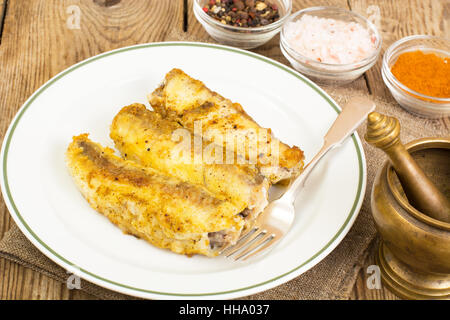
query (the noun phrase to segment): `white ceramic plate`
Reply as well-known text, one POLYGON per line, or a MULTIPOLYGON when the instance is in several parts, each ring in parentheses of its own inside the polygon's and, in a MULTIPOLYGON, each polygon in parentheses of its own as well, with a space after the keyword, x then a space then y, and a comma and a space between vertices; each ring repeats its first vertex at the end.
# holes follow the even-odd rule
POLYGON ((111 146, 109 126, 114 116, 123 106, 136 102, 147 104, 146 95, 156 87, 170 69, 176 67, 205 82, 210 88, 243 105, 248 113, 261 125, 272 128, 275 134, 286 143, 298 145, 305 151, 307 161, 320 148, 323 136, 337 115, 339 108, 333 100, 314 84, 296 72, 277 62, 250 52, 217 45, 178 42, 145 44, 120 49, 96 56, 72 66, 49 81, 33 94, 16 115, 4 139, 1 153, 2 167, 1 187, 8 209, 20 229, 35 246, 51 259, 63 267, 98 285, 127 294, 147 298, 235 298, 259 292, 277 286, 301 274, 315 265, 334 249, 347 233, 359 212, 366 185, 365 159, 358 136, 354 135, 340 148, 332 152, 314 171, 296 202, 297 215, 292 229, 273 251, 258 260, 246 263, 237 263, 219 258, 211 259, 200 256, 190 258, 159 249, 143 241, 124 234, 104 217, 92 209, 78 191, 65 166, 64 153, 73 135, 88 132, 93 140, 111 146))

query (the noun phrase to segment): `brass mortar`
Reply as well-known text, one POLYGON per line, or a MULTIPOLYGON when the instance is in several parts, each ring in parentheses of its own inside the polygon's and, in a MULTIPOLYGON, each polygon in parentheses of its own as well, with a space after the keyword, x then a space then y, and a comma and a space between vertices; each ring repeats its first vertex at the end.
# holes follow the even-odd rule
MULTIPOLYGON (((450 223, 435 219, 421 212, 411 205, 406 197, 401 184, 392 166, 391 161, 387 160, 378 173, 374 182, 371 200, 372 212, 376 226, 382 238, 376 258, 381 271, 382 281, 388 288, 401 297, 409 299, 450 299, 450 223)), ((405 148, 424 171, 433 184, 440 190, 445 197, 450 198, 450 138, 426 138, 407 143, 405 148)), ((417 185, 422 182, 417 179, 417 185)))

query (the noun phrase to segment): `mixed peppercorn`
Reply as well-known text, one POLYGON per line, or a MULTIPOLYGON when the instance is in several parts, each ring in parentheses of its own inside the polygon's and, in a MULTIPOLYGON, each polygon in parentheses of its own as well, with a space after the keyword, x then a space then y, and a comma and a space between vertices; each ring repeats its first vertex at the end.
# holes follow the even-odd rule
POLYGON ((273 2, 266 0, 208 0, 208 4, 203 7, 203 11, 207 13, 208 15, 224 24, 239 27, 261 27, 277 21, 280 17, 278 6, 273 2))

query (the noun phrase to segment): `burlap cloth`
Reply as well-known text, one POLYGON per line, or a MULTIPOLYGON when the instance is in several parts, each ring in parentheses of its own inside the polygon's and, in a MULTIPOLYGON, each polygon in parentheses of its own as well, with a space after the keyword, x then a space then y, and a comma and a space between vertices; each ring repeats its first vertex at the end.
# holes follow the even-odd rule
MULTIPOLYGON (((353 226, 348 234, 335 250, 316 266, 300 276, 284 284, 261 293, 246 297, 246 299, 348 299, 359 271, 363 264, 370 246, 375 237, 376 232, 370 212, 370 194, 374 177, 377 170, 386 158, 383 154, 363 141, 367 164, 367 188, 362 208, 353 226)), ((67 282, 68 273, 46 257, 31 244, 20 231, 17 226, 13 225, 0 242, 0 256, 18 263, 62 282, 67 282)), ((449 135, 449 129, 442 129, 437 121, 421 119, 405 111, 393 102, 388 102, 373 98, 377 106, 377 111, 397 117, 400 121, 402 126, 402 141, 407 142, 422 137, 449 135)), ((80 289, 102 299, 129 299, 130 297, 102 288, 86 281, 82 281, 80 289)), ((341 105, 345 105, 346 101, 352 97, 366 94, 357 90, 324 88, 341 105)), ((358 131, 361 137, 363 137, 366 125, 362 125, 358 131)))
MULTIPOLYGON (((382 152, 370 146, 364 141, 365 125, 361 125, 358 131, 362 140, 367 162, 367 187, 363 204, 358 217, 348 234, 333 252, 313 268, 296 278, 280 286, 255 295, 245 297, 242 299, 348 299, 356 280, 358 273, 363 265, 376 234, 370 211, 370 194, 374 178, 377 170, 386 159, 382 152)), ((32 245, 21 232, 15 224, 0 242, 0 256, 16 262, 64 283, 68 280, 68 273, 45 256, 32 245)), ((440 136, 449 135, 449 129, 444 129, 436 121, 421 119, 403 110, 399 105, 392 101, 386 101, 370 97, 377 103, 377 111, 397 117, 402 124, 401 139, 406 142, 422 137, 440 136)), ((80 289, 101 299, 134 299, 132 297, 117 293, 82 280, 80 289)), ((339 105, 344 106, 349 99, 353 97, 367 94, 361 91, 350 89, 351 85, 346 88, 323 87, 335 100, 339 105)), ((210 38, 199 39, 198 33, 192 32, 197 35, 192 37, 189 33, 180 33, 172 30, 167 36, 167 41, 192 41, 215 42, 210 38)))

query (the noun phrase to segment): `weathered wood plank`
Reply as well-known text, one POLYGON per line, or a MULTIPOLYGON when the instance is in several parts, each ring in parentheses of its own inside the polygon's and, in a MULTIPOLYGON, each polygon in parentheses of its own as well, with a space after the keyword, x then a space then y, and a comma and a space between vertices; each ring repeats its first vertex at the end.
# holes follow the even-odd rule
MULTIPOLYGON (((382 54, 392 43, 401 38, 409 35, 420 34, 424 34, 438 36, 450 35, 450 0, 444 0, 440 1, 432 0, 417 0, 401 1, 379 0, 349 0, 350 8, 366 17, 372 16, 374 21, 379 22, 379 29, 383 37, 382 54)), ((389 95, 381 77, 380 71, 382 59, 380 58, 375 67, 368 71, 367 74, 370 86, 373 87, 373 93, 379 95, 389 95)))
MULTIPOLYGON (((147 42, 164 41, 172 30, 182 30, 183 22, 183 0, 162 1, 158 0, 129 0, 125 1, 109 0, 35 0, 31 1, 15 0, 8 0, 8 10, 5 18, 0 53, 0 139, 2 140, 10 121, 21 105, 37 88, 54 75, 73 64, 96 54, 120 47, 147 42)), ((0 299, 69 299, 76 298, 91 299, 89 295, 74 290, 70 291, 62 284, 36 272, 22 267, 15 263, 0 259, 0 299)), ((11 227, 12 221, 5 207, 4 201, 0 198, 0 238, 11 227)), ((0 0, 0 13, 3 7, 7 0, 0 0)))
MULTIPOLYGON (((3 6, 9 1, 0 53, 0 133, 2 138, 13 115, 28 96, 53 75, 74 63, 101 52, 124 46, 143 42, 173 40, 213 41, 197 21, 192 11, 192 0, 187 0, 187 33, 183 29, 183 0, 162 1, 158 0, 143 1, 139 0, 37 0, 24 2, 22 0, 0 0, 0 22, 3 6), (68 18, 74 15, 76 11, 68 10, 70 5, 77 5, 81 11, 80 29, 70 29, 67 24, 68 18)), ((384 49, 396 39, 405 35, 417 33, 427 33, 441 36, 450 34, 450 0, 417 0, 401 1, 379 0, 294 0, 294 12, 305 7, 321 5, 336 5, 354 10, 367 16, 376 11, 378 5, 381 15, 381 28, 385 42, 384 49)), ((64 285, 38 273, 0 258, 0 299, 89 299, 95 298, 77 290, 69 291, 64 285)), ((373 264, 375 248, 371 248, 368 259, 361 271, 352 294, 352 299, 397 299, 385 287, 380 290, 369 290, 366 285, 367 277, 367 266, 373 264)), ((379 71, 381 61, 366 74, 366 80, 374 94, 391 98, 384 86, 379 71)), ((287 61, 282 55, 279 49, 279 36, 254 51, 289 65, 287 61)), ((3 202, 0 198, 0 237, 8 230, 12 222, 3 202)), ((351 87, 367 91, 366 81, 362 78, 351 84, 351 87)), ((436 121, 436 126, 450 127, 450 120, 445 119, 436 121)))
POLYGON ((1 43, 2 34, 3 28, 4 18, 6 13, 7 1, 8 0, 0 0, 0 45, 1 43))
MULTIPOLYGON (((91 0, 75 1, 71 0, 31 1, 9 0, 8 14, 6 18, 2 45, 0 49, 0 76, 2 80, 0 88, 0 137, 3 137, 10 120, 21 105, 40 85, 60 71, 81 60, 102 52, 132 44, 164 40, 171 29, 182 29, 183 1, 163 1, 153 0, 149 1, 131 0, 118 3, 110 7, 101 6, 91 0), (69 29, 67 21, 75 12, 69 9, 76 2, 80 12, 80 29, 69 29)), ((0 227, 0 237, 8 229, 0 227)))
MULTIPOLYGON (((216 43, 216 41, 210 37, 197 20, 193 12, 193 0, 188 0, 188 12, 187 16, 188 24, 187 33, 185 37, 186 40, 210 42, 216 43)), ((289 62, 287 60, 282 54, 279 48, 279 34, 266 44, 258 48, 251 50, 253 51, 271 58, 290 66, 289 62)), ((349 9, 348 2, 347 0, 325 0, 321 1, 311 0, 293 0, 293 12, 312 6, 337 6, 349 9)), ((358 281, 353 291, 352 298, 355 299, 362 295, 357 293, 359 292, 365 293, 367 290, 364 284, 365 282, 362 272, 358 277, 358 281)), ((367 92, 368 92, 365 79, 362 76, 361 78, 346 86, 367 92)), ((326 85, 322 87, 327 91, 328 89, 326 85)), ((391 293, 387 292, 387 296, 391 293)))
MULTIPOLYGON (((418 34, 423 34, 444 37, 449 37, 450 33, 450 0, 410 0, 406 1, 376 0, 348 0, 351 9, 367 17, 373 16, 374 20, 379 22, 379 29, 383 37, 382 56, 385 51, 393 42, 406 36, 418 34)), ((369 87, 373 94, 378 96, 382 96, 389 100, 394 101, 382 79, 381 75, 382 55, 376 64, 366 75, 369 87)), ((444 130, 450 129, 450 117, 434 120, 422 120, 425 121, 431 121, 436 127, 440 127, 444 130)))
MULTIPOLYGON (((372 19, 376 24, 382 35, 383 39, 382 56, 385 51, 392 43, 401 38, 409 35, 420 34, 425 34, 437 36, 448 36, 450 33, 450 0, 437 1, 433 0, 415 0, 401 1, 379 0, 349 0, 349 5, 352 10, 372 19)), ((369 253, 369 257, 356 282, 352 297, 358 299, 399 299, 385 287, 380 290, 371 290, 367 289, 366 283, 368 275, 366 272, 367 266, 374 264, 374 257, 376 248, 372 248, 369 253)), ((369 88, 374 95, 383 97, 389 101, 394 101, 381 76, 382 55, 376 65, 366 73, 366 77, 369 88)), ((431 122, 438 128, 442 128, 442 132, 447 132, 450 127, 450 122, 449 117, 436 120, 423 119, 419 118, 416 121, 424 121, 431 122)))
MULTIPOLYGON (((180 4, 175 8, 176 16, 170 19, 160 13, 169 11, 174 8, 166 8, 166 10, 148 12, 140 17, 151 21, 155 16, 158 23, 148 27, 142 22, 142 29, 150 33, 143 37, 143 32, 137 34, 135 29, 140 30, 140 24, 133 26, 134 17, 132 13, 123 13, 120 8, 121 4, 109 1, 95 0, 98 8, 89 1, 69 1, 76 4, 81 8, 80 29, 63 28, 67 21, 67 9, 69 2, 34 3, 34 5, 27 4, 26 8, 18 8, 18 1, 11 0, 13 4, 12 14, 21 18, 14 25, 8 24, 8 43, 12 44, 7 54, 0 50, 0 63, 15 63, 4 74, 0 73, 0 78, 13 80, 26 79, 32 84, 19 86, 19 92, 9 99, 0 102, 3 120, 0 124, 0 134, 3 135, 10 120, 22 102, 41 84, 53 75, 66 67, 87 57, 107 50, 139 42, 170 40, 189 40, 204 41, 208 37, 192 13, 192 3, 189 2, 187 33, 182 32, 183 20, 180 16, 182 10, 180 4), (48 25, 31 23, 32 17, 42 13, 45 21, 49 21, 48 25), (9 78, 24 60, 29 67, 16 77, 9 78), (39 40, 48 34, 45 45, 30 37, 35 30, 39 30, 39 40), (45 58, 61 52, 52 63, 45 62, 45 58), (15 49, 21 49, 21 56, 15 56, 15 49), (159 30, 163 26, 168 26, 169 30, 159 30), (47 48, 48 43, 53 45, 47 48)), ((76 290, 70 291, 56 281, 6 260, 0 260, 0 277, 5 280, 0 287, 0 299, 68 299, 76 298, 87 299, 93 297, 76 290)), ((279 38, 275 37, 271 42, 255 51, 287 64, 278 47, 279 38)), ((0 236, 9 229, 10 219, 2 201, 2 225, 0 236)), ((318 5, 317 1, 294 1, 294 11, 313 5, 318 5)), ((319 4, 346 6, 346 0, 336 0, 334 1, 323 1, 319 4)), ((138 5, 131 3, 128 12, 146 12, 138 5), (138 7, 131 10, 133 5, 138 7)), ((12 89, 1 86, 2 97, 7 96, 12 89)))
MULTIPOLYGON (((382 35, 383 39, 382 56, 387 48, 395 41, 405 36, 417 34, 425 34, 437 36, 448 36, 450 33, 450 0, 444 0, 440 1, 434 0, 415 0, 401 1, 379 0, 349 0, 349 5, 352 10, 372 19, 376 24, 382 35)), ((366 283, 368 275, 366 272, 367 266, 374 264, 375 248, 371 248, 369 253, 369 257, 359 276, 353 292, 352 298, 363 299, 399 299, 386 288, 379 290, 371 290, 367 289, 366 283)), ((374 95, 383 97, 389 101, 395 101, 382 80, 381 73, 382 55, 376 65, 366 73, 366 77, 369 88, 374 95)), ((442 132, 447 132, 450 127, 450 121, 448 117, 443 119, 431 120, 418 118, 417 121, 430 121, 438 128, 442 128, 442 132)))

